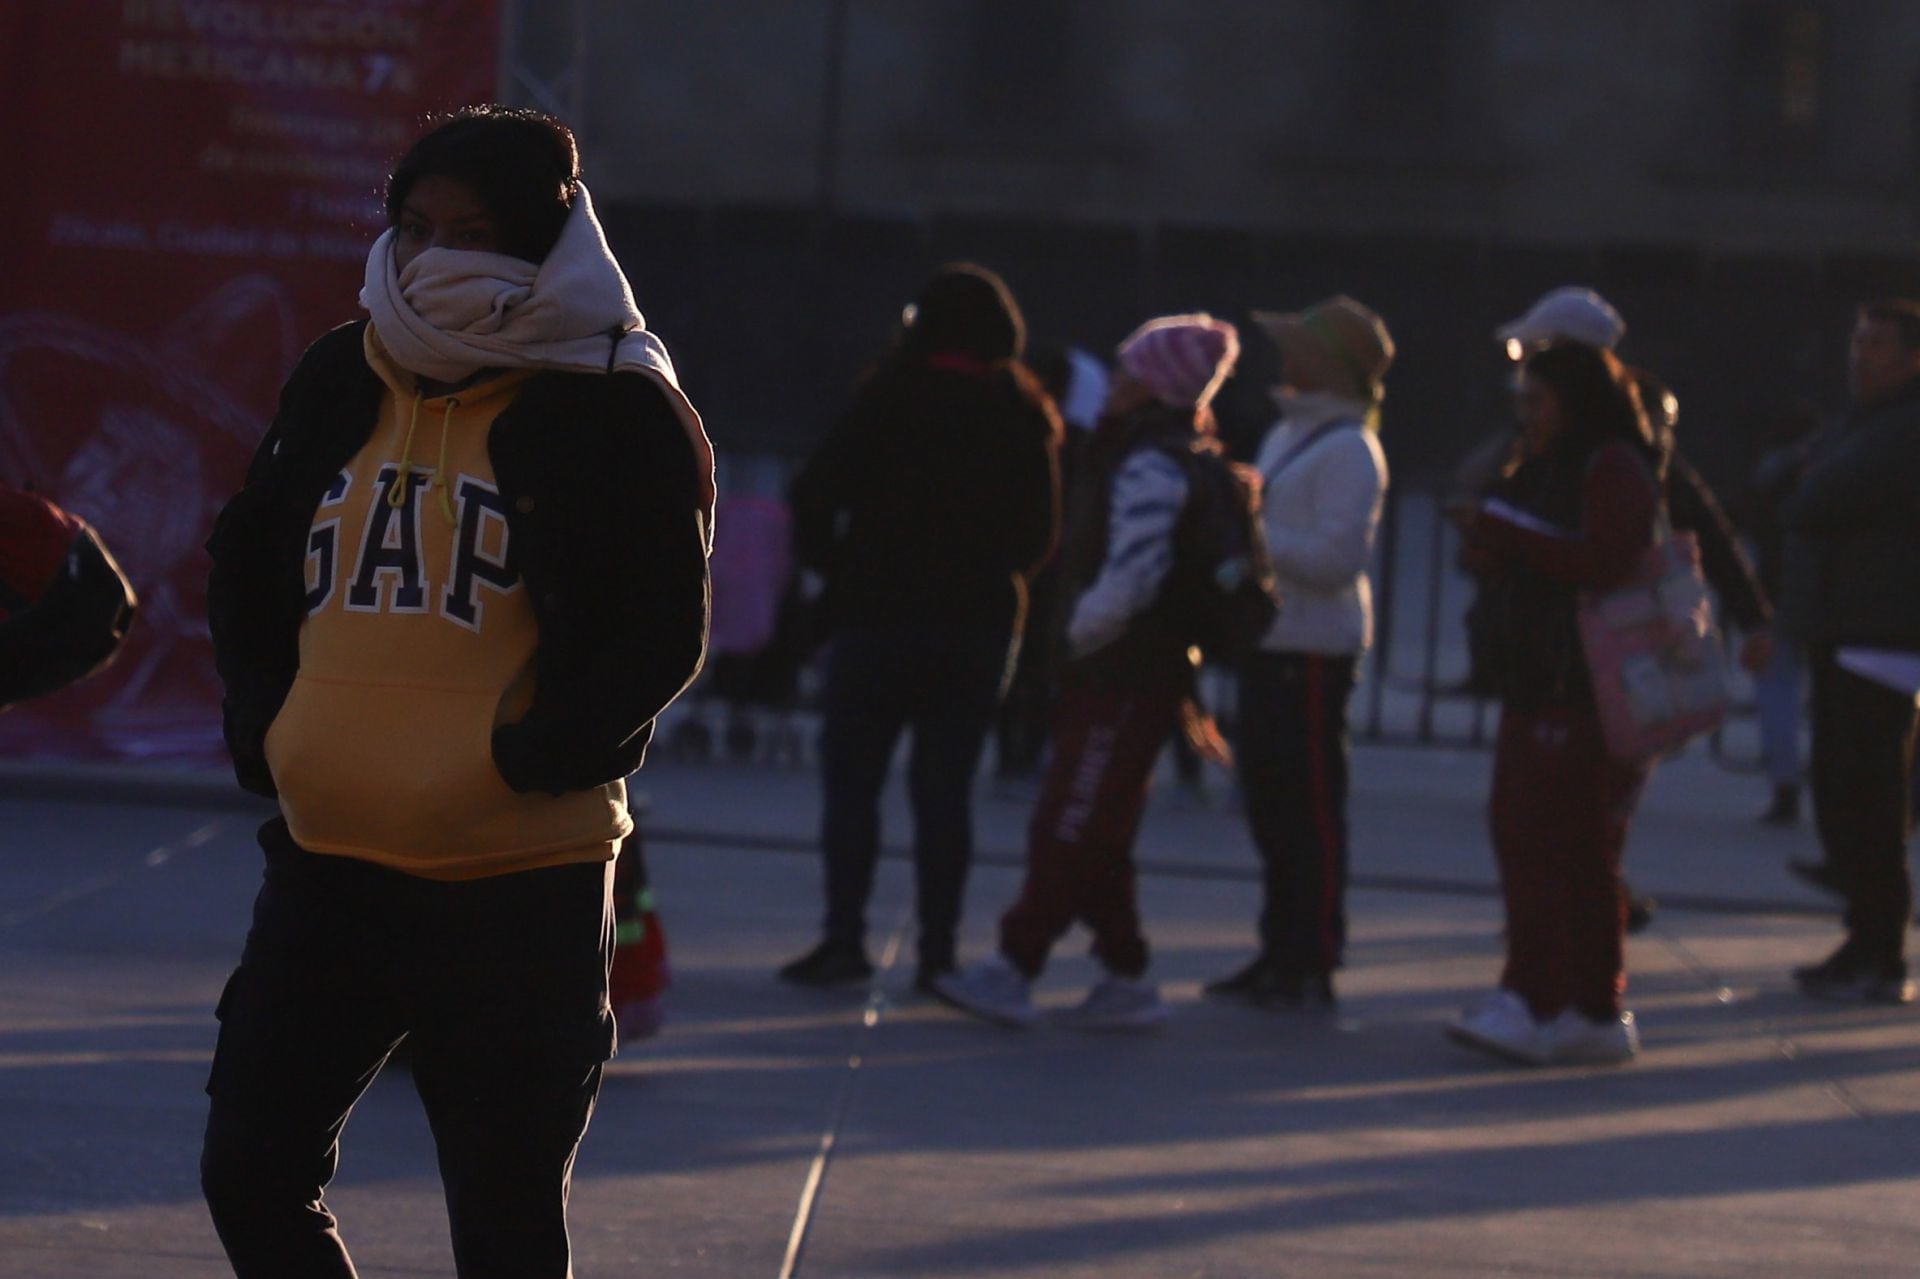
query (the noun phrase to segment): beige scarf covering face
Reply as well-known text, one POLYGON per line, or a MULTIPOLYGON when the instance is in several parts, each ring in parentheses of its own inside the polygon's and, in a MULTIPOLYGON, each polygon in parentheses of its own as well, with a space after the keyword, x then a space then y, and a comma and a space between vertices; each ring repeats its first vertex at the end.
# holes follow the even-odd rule
POLYGON ((440 248, 424 249, 399 273, 393 267, 393 228, 380 235, 369 255, 359 304, 370 313, 379 338, 397 363, 416 374, 443 382, 457 382, 484 368, 528 368, 586 373, 637 372, 659 385, 680 417, 694 448, 709 539, 714 498, 714 455, 699 416, 681 389, 666 347, 645 326, 626 278, 608 246, 585 185, 581 184, 555 246, 540 265, 502 254, 440 248))

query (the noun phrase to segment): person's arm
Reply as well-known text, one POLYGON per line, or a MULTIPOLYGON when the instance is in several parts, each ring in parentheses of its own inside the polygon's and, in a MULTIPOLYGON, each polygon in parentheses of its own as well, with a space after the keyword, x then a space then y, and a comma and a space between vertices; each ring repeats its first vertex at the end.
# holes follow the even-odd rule
POLYGON ((1504 512, 1496 503, 1482 509, 1473 526, 1472 536, 1493 555, 1533 572, 1587 589, 1607 589, 1630 577, 1653 540, 1660 493, 1648 465, 1626 444, 1610 444, 1595 452, 1584 481, 1581 527, 1567 532, 1542 528, 1504 512))
POLYGON ((1055 552, 1060 533, 1062 503, 1059 452, 1063 431, 1055 406, 1037 387, 1023 401, 1014 439, 1007 514, 1009 567, 1030 579, 1055 552))
POLYGON ((292 447, 293 425, 322 400, 339 412, 377 404, 378 386, 369 372, 359 388, 345 389, 342 370, 366 368, 361 354, 364 322, 337 327, 310 346, 284 384, 276 413, 250 463, 241 490, 221 509, 205 548, 211 562, 207 592, 208 623, 216 667, 223 684, 223 735, 242 788, 270 798, 278 794, 264 756, 264 739, 298 668, 298 633, 303 614, 303 584, 298 577, 299 548, 288 548, 281 540, 288 496, 280 479, 290 462, 281 450, 292 447))
MULTIPOLYGON (((1269 550, 1278 576, 1321 590, 1336 590, 1349 584, 1371 565, 1375 534, 1379 523, 1386 475, 1370 439, 1357 430, 1341 432, 1312 446, 1298 464, 1318 466, 1311 485, 1311 522, 1305 529, 1286 529, 1273 519, 1265 521, 1269 550)), ((1266 502, 1277 500, 1276 490, 1268 490, 1266 502)))
POLYGON ((1712 490, 1684 458, 1675 455, 1668 473, 1667 495, 1673 528, 1693 532, 1700 546, 1703 574, 1737 624, 1747 632, 1762 631, 1770 621, 1771 609, 1750 562, 1712 490))
POLYGON ((864 388, 849 411, 835 424, 789 486, 788 498, 793 520, 793 544, 796 557, 803 567, 826 574, 832 568, 841 534, 840 520, 857 485, 868 433, 866 425, 871 408, 869 393, 864 388))
POLYGON ((605 397, 616 411, 592 413, 568 425, 579 434, 564 454, 556 454, 550 437, 535 444, 539 479, 528 485, 531 511, 516 514, 515 551, 539 628, 536 694, 524 717, 494 729, 493 754, 502 777, 515 791, 560 793, 606 785, 637 766, 655 718, 694 679, 704 659, 710 608, 710 584, 696 458, 684 429, 664 395, 637 375, 614 375, 605 397))
POLYGON ((1493 488, 1515 449, 1518 432, 1508 427, 1488 437, 1457 463, 1449 478, 1445 496, 1448 511, 1475 509, 1493 488))
POLYGON ((1188 482, 1179 462, 1156 449, 1142 449, 1128 457, 1112 483, 1107 552, 1095 581, 1073 602, 1066 633, 1070 650, 1078 658, 1120 638, 1130 620, 1152 603, 1173 565, 1173 534, 1188 493, 1188 482))

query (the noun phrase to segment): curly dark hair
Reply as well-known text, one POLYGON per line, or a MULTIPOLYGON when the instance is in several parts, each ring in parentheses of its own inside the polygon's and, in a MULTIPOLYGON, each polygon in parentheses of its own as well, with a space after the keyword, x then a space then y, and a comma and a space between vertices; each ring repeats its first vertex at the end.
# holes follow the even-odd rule
POLYGON ((577 143, 571 129, 559 119, 534 111, 484 103, 430 119, 434 127, 414 142, 394 167, 388 181, 384 202, 389 225, 397 225, 408 192, 422 177, 443 176, 465 183, 500 223, 505 253, 538 264, 556 243, 579 187, 580 169, 577 143))

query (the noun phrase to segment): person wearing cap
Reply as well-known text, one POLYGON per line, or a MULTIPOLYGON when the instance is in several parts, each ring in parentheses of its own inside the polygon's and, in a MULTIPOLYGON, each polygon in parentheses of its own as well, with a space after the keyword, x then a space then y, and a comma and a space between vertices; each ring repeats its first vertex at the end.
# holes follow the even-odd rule
POLYGON ((861 385, 850 408, 791 485, 795 546, 801 563, 826 578, 822 606, 830 636, 823 698, 821 831, 826 901, 820 942, 778 972, 790 984, 819 988, 864 982, 873 972, 864 944, 881 834, 880 798, 899 740, 911 734, 907 782, 913 817, 919 990, 953 966, 955 941, 972 854, 972 784, 1005 684, 1026 609, 1028 580, 1053 551, 1059 524, 1058 450, 1061 428, 1053 403, 1022 361, 1026 326, 1013 295, 996 273, 960 262, 941 268, 920 292, 894 344, 861 385))
MULTIPOLYGON (((1663 496, 1674 529, 1694 534, 1700 550, 1704 575, 1723 606, 1745 634, 1738 658, 1745 669, 1757 675, 1773 661, 1770 602, 1714 491, 1678 451, 1674 437, 1678 421, 1678 399, 1664 381, 1647 369, 1629 368, 1629 376, 1668 463, 1662 474, 1663 496)), ((1606 299, 1591 289, 1567 286, 1543 294, 1525 314, 1495 330, 1494 337, 1512 361, 1523 362, 1528 355, 1555 343, 1572 343, 1612 353, 1626 332, 1625 321, 1606 299)), ((1519 430, 1498 431, 1455 469, 1447 502, 1449 512, 1463 532, 1471 527, 1481 502, 1521 464, 1524 448, 1519 430)), ((1470 667, 1466 688, 1478 696, 1498 698, 1502 682, 1494 612, 1502 605, 1479 588, 1466 614, 1470 667)), ((1652 921, 1655 901, 1626 887, 1629 932, 1640 932, 1652 921)))
POLYGON ((1622 1004, 1625 987, 1625 894, 1620 871, 1630 824, 1652 764, 1616 760, 1607 749, 1577 620, 1580 595, 1614 588, 1632 578, 1660 533, 1665 444, 1650 432, 1630 374, 1608 350, 1566 340, 1529 353, 1515 395, 1521 433, 1520 463, 1508 471, 1466 531, 1467 557, 1501 605, 1491 613, 1501 711, 1487 808, 1505 915, 1505 961, 1496 988, 1446 1026, 1451 1038, 1523 1066, 1623 1063, 1640 1050, 1636 1019, 1622 1004))
POLYGON ((1038 1019, 1030 992, 1054 945, 1076 920, 1089 926, 1105 976, 1065 1018, 1081 1028, 1134 1029, 1156 1026, 1168 1013, 1156 985, 1145 978, 1149 957, 1138 914, 1132 849, 1155 761, 1193 692, 1192 629, 1172 600, 1179 581, 1174 535, 1189 504, 1192 457, 1218 448, 1211 439, 1210 402, 1239 354, 1235 327, 1201 313, 1150 320, 1122 343, 1104 411, 1072 493, 1061 561, 1064 654, 1053 721, 1053 752, 1029 828, 1027 875, 1020 897, 1001 919, 996 955, 935 982, 935 993, 956 1008, 989 1021, 1021 1028, 1038 1019))
POLYGON ((1241 671, 1235 752, 1251 831, 1264 868, 1258 954, 1235 973, 1206 986, 1206 994, 1271 1007, 1328 1011, 1334 1002, 1332 973, 1341 962, 1346 930, 1348 742, 1345 718, 1360 659, 1372 642, 1373 617, 1368 572, 1388 481, 1388 465, 1376 435, 1385 377, 1396 350, 1382 318, 1360 302, 1340 295, 1293 314, 1255 312, 1254 319, 1280 352, 1280 380, 1272 392, 1282 414, 1259 448, 1255 465, 1263 481, 1262 515, 1283 608, 1268 635, 1241 671))
MULTIPOLYGON (((1627 331, 1620 313, 1594 289, 1566 285, 1543 294, 1523 315, 1497 328, 1493 335, 1511 362, 1518 364, 1528 352, 1556 341, 1573 341, 1612 352, 1627 331)), ((1511 427, 1489 436, 1455 466, 1448 488, 1447 506, 1459 522, 1470 521, 1481 500, 1493 487, 1515 452, 1518 437, 1511 427)))

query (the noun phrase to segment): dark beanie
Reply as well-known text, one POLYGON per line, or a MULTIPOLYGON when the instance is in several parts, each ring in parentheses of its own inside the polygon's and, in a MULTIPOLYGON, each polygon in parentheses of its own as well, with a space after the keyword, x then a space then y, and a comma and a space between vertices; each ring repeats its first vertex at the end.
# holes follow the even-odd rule
POLYGON ((988 363, 1019 358, 1025 345, 1025 324, 1019 308, 1004 282, 994 272, 969 262, 944 266, 926 285, 915 302, 902 345, 917 352, 956 351, 988 363))
POLYGON ((395 166, 388 183, 384 207, 390 224, 395 226, 409 191, 422 178, 436 175, 454 179, 468 187, 500 224, 505 253, 537 264, 545 258, 559 237, 578 187, 579 165, 577 146, 571 131, 563 122, 535 111, 476 105, 454 113, 416 141, 395 166))

